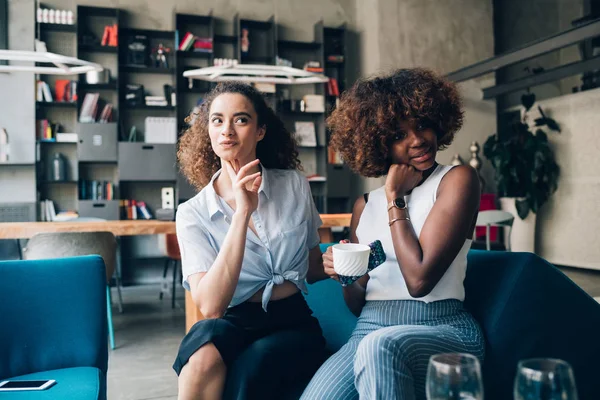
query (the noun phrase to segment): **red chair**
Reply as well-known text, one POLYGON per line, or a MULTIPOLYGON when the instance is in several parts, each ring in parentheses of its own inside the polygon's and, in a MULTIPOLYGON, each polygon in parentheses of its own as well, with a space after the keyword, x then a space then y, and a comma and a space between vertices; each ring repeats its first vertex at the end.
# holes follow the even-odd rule
POLYGON ((162 300, 164 294, 168 289, 168 283, 166 279, 169 267, 171 264, 173 269, 172 272, 172 308, 175 308, 175 299, 176 293, 177 277, 181 275, 181 259, 180 250, 176 234, 165 234, 166 244, 166 253, 167 258, 163 272, 163 284, 159 298, 162 300))

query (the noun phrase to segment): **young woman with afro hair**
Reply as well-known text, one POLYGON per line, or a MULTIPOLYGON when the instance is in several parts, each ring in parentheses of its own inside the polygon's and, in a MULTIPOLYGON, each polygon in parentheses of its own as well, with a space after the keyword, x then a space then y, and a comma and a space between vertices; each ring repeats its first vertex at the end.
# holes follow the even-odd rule
MULTIPOLYGON (((303 399, 401 399, 406 400, 425 399, 425 381, 429 358, 436 353, 464 352, 473 354, 481 360, 484 354, 484 339, 479 325, 463 306, 467 256, 479 206, 480 188, 476 172, 468 166, 451 167, 436 163, 436 153, 450 144, 463 123, 463 110, 458 90, 454 84, 428 70, 417 68, 398 70, 388 75, 361 80, 342 96, 340 104, 328 119, 332 135, 331 142, 351 169, 365 177, 386 176, 385 185, 359 198, 354 205, 351 223, 351 242, 367 244, 380 239, 386 255, 386 262, 342 290, 349 309, 360 318, 348 342, 322 365, 303 394, 303 399)), ((332 251, 328 250, 323 256, 325 272, 335 280, 332 251)))

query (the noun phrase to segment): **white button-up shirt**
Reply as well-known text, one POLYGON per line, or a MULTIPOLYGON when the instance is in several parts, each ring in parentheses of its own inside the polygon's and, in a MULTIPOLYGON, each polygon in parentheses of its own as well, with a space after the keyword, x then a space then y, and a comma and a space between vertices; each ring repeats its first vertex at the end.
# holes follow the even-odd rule
MULTIPOLYGON (((319 244, 318 228, 323 224, 314 204, 309 184, 305 177, 296 170, 267 169, 262 167, 262 182, 259 192, 258 209, 251 215, 257 235, 248 228, 244 255, 239 280, 229 307, 242 303, 263 287, 262 306, 266 310, 274 285, 282 284, 286 280, 293 282, 301 291, 306 291, 305 279, 308 268, 308 251, 319 244)), ((183 286, 190 291, 188 277, 193 274, 208 271, 216 259, 229 229, 234 210, 215 192, 213 183, 222 171, 218 171, 204 189, 194 197, 178 207, 176 218, 177 234, 182 258, 183 286)))

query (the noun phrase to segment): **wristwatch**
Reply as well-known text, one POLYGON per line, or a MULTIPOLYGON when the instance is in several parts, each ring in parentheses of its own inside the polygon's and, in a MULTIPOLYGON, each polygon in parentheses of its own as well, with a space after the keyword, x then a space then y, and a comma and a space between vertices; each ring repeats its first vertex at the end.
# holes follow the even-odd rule
POLYGON ((388 211, 395 207, 401 210, 403 210, 407 209, 407 205, 404 199, 404 197, 400 197, 398 198, 397 198, 388 203, 388 211))

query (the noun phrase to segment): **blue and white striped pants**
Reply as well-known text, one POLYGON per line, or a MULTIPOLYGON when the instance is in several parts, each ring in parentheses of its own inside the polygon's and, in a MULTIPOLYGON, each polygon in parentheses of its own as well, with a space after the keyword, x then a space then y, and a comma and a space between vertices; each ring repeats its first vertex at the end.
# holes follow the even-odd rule
POLYGON ((482 361, 485 349, 483 335, 477 322, 463 307, 462 301, 456 300, 446 300, 429 303, 410 300, 393 300, 389 301, 368 301, 364 307, 349 341, 323 364, 312 379, 303 394, 302 400, 337 400, 364 399, 390 400, 397 399, 408 400, 425 399, 425 382, 429 358, 435 354, 447 352, 466 352, 474 355, 482 361))

